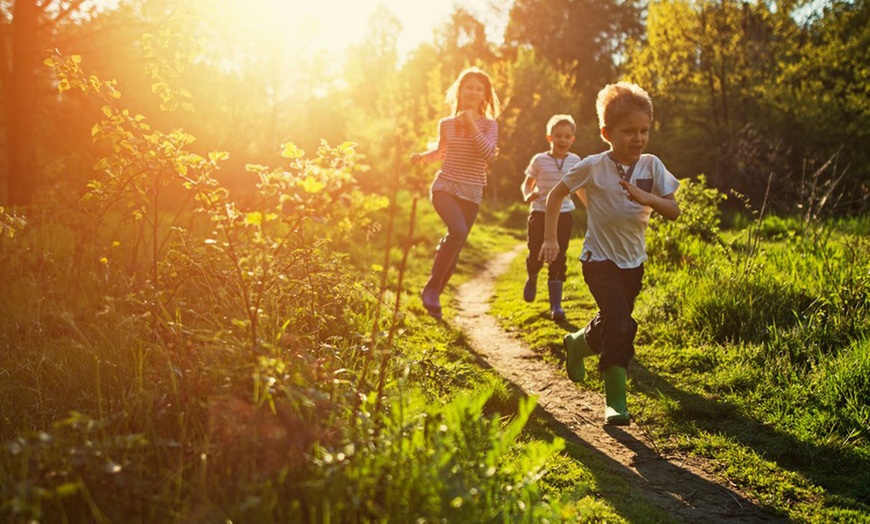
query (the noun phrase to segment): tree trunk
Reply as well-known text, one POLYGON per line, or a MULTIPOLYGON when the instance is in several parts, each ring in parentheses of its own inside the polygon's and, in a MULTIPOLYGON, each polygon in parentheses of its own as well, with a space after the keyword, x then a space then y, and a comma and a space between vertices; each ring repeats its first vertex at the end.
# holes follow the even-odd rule
POLYGON ((4 107, 6 118, 7 149, 6 153, 8 162, 7 181, 9 205, 17 206, 29 206, 32 202, 38 180, 35 139, 36 119, 36 69, 38 65, 38 23, 40 11, 35 0, 17 0, 14 5, 11 41, 11 64, 4 88, 4 107))

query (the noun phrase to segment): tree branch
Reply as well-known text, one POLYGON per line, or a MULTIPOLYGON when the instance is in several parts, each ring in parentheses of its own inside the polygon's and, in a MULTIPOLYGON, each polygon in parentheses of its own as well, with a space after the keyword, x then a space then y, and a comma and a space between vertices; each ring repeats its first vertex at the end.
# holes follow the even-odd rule
MULTIPOLYGON (((56 16, 53 21, 55 24, 70 16, 73 13, 86 1, 84 0, 72 0, 68 5, 60 10, 56 16)), ((45 0, 46 5, 55 0, 45 0)))

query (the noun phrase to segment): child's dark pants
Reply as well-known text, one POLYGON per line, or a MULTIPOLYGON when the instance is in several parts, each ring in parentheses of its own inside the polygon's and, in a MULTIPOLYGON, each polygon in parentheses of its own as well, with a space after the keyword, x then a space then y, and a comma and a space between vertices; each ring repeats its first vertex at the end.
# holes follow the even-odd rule
MULTIPOLYGON (((573 216, 571 212, 562 212, 559 216, 557 232, 557 239, 560 250, 556 258, 549 264, 548 273, 548 280, 562 282, 566 280, 567 261, 566 256, 571 236, 573 225, 573 216)), ((529 253, 526 260, 527 271, 529 275, 535 275, 543 268, 543 261, 538 259, 543 240, 545 227, 545 213, 540 211, 531 211, 528 220, 528 244, 529 253)))
POLYGON ((633 343, 638 326, 632 315, 635 300, 641 290, 644 271, 643 264, 635 268, 622 269, 610 260, 598 262, 582 262, 582 270, 584 278, 597 304, 599 310, 586 328, 586 341, 593 351, 600 354, 599 370, 603 371, 612 366, 627 367, 635 352, 633 343))

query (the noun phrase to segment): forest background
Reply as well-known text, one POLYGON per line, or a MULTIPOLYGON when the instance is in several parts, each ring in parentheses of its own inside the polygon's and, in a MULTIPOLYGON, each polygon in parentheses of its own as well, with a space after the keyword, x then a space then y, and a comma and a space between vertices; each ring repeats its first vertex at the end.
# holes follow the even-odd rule
MULTIPOLYGON (((769 191, 771 204, 783 212, 794 211, 806 198, 808 176, 827 164, 829 179, 843 177, 850 190, 838 206, 853 212, 868 199, 870 112, 868 69, 867 1, 649 2, 523 0, 491 8, 508 21, 499 44, 489 41, 487 27, 460 5, 428 41, 401 57, 396 46, 402 25, 383 7, 368 19, 366 37, 343 52, 306 47, 303 36, 286 35, 286 18, 270 15, 271 3, 130 1, 108 8, 84 0, 0 2, 3 34, 0 77, 4 107, 0 202, 25 207, 47 189, 75 196, 92 177, 98 150, 91 137, 95 102, 58 94, 57 80, 43 62, 55 52, 82 56, 87 74, 117 81, 130 113, 147 115, 156 129, 181 128, 196 138, 195 151, 231 151, 220 175, 234 189, 244 189, 252 179, 240 173, 247 163, 267 163, 287 140, 310 152, 324 140, 331 144, 355 141, 374 175, 362 183, 375 189, 410 150, 419 149, 435 138, 437 119, 446 114, 443 91, 461 69, 472 63, 489 71, 506 106, 500 121, 500 154, 492 167, 490 191, 495 202, 512 202, 529 156, 546 148, 543 125, 552 113, 572 113, 579 124, 575 152, 584 155, 603 150, 594 113, 594 96, 603 85, 621 79, 637 82, 652 94, 657 110, 649 151, 660 156, 679 178, 705 174, 710 184, 724 192, 737 191, 758 204, 769 191)), ((409 185, 425 185, 431 174, 406 174, 409 185)))

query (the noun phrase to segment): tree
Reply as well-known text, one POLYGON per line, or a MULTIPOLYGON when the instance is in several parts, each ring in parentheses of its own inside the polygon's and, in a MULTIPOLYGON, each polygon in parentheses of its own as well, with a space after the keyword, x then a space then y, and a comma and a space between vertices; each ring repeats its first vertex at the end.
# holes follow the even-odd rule
POLYGON ((447 25, 437 32, 435 45, 439 50, 440 57, 445 69, 458 71, 470 64, 488 64, 494 62, 496 58, 492 45, 487 39, 485 25, 470 12, 462 8, 457 8, 453 12, 447 25))
POLYGON ((656 103, 656 130, 650 148, 668 157, 665 162, 681 175, 707 174, 712 185, 724 190, 735 189, 758 207, 764 200, 780 211, 792 211, 800 204, 807 178, 836 154, 838 171, 849 165, 852 180, 867 182, 869 170, 866 143, 870 135, 870 92, 866 64, 870 57, 870 1, 829 1, 813 12, 814 3, 797 0, 752 3, 729 0, 656 0, 649 4, 645 39, 630 42, 625 77, 648 88, 656 103), (768 192, 769 179, 776 190, 768 192))
MULTIPOLYGON (((516 0, 511 8, 505 36, 505 45, 514 52, 522 46, 530 46, 535 49, 537 56, 550 62, 560 69, 570 73, 575 91, 585 99, 594 99, 595 94, 606 84, 616 80, 624 42, 631 36, 639 34, 641 30, 639 7, 632 1, 620 2, 616 0, 516 0)), ((594 107, 586 106, 580 118, 587 119, 594 116, 594 107)))
POLYGON ((48 76, 39 74, 42 67, 42 50, 53 48, 53 38, 59 25, 71 20, 74 15, 87 16, 95 9, 93 2, 86 0, 9 0, 0 2, 0 56, 5 57, 0 62, 0 83, 2 83, 6 138, 6 200, 14 206, 29 206, 39 182, 39 168, 36 157, 37 147, 36 137, 38 96, 41 91, 48 91, 48 76))
POLYGON ((366 179, 361 177, 361 182, 364 188, 372 191, 383 190, 388 183, 385 178, 394 173, 397 155, 404 158, 411 145, 407 131, 410 127, 409 96, 399 96, 397 37, 401 29, 401 24, 394 14, 383 6, 379 6, 369 18, 368 30, 363 42, 348 48, 344 76, 349 104, 343 113, 349 137, 360 144, 360 149, 367 157, 373 173, 377 173, 366 185, 366 179))
POLYGON ((837 0, 827 3, 821 11, 808 20, 807 27, 793 47, 791 60, 783 64, 775 80, 764 93, 765 98, 774 106, 789 117, 789 125, 784 128, 790 142, 798 145, 802 151, 815 151, 823 160, 842 147, 841 163, 850 167, 850 177, 865 183, 865 199, 870 180, 870 152, 866 146, 870 140, 870 14, 870 0, 850 1, 837 0))
POLYGON ((714 186, 724 189, 735 189, 759 200, 764 198, 767 179, 776 156, 781 163, 785 148, 782 142, 782 114, 765 101, 761 94, 775 86, 777 74, 795 41, 794 2, 764 3, 737 2, 730 0, 659 0, 649 3, 646 38, 629 43, 625 69, 626 77, 649 90, 655 101, 657 132, 650 145, 671 158, 665 160, 675 171, 685 175, 706 174, 714 186), (748 169, 749 163, 757 167, 748 169))
POLYGON ((371 114, 389 112, 395 101, 395 93, 390 81, 391 77, 395 76, 398 61, 397 38, 401 25, 395 15, 383 6, 379 6, 369 18, 368 31, 363 42, 350 48, 347 53, 347 59, 345 67, 345 76, 349 89, 349 95, 354 106, 361 107, 371 114))
POLYGON ((505 105, 499 124, 500 151, 493 166, 493 184, 498 185, 500 194, 509 196, 506 200, 519 201, 519 188, 524 176, 524 172, 533 154, 547 150, 549 145, 546 139, 546 123, 553 114, 569 114, 575 117, 577 125, 577 140, 572 150, 584 156, 601 150, 603 143, 599 140, 596 122, 592 120, 584 122, 577 119, 582 107, 595 102, 586 100, 573 93, 571 76, 559 70, 548 61, 537 56, 533 49, 521 49, 508 68, 507 76, 509 85, 503 86, 510 91, 509 103, 505 105))

